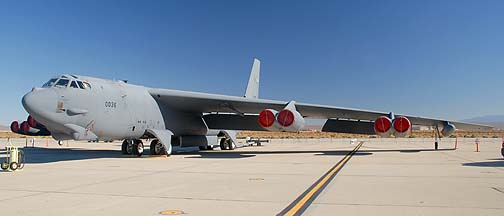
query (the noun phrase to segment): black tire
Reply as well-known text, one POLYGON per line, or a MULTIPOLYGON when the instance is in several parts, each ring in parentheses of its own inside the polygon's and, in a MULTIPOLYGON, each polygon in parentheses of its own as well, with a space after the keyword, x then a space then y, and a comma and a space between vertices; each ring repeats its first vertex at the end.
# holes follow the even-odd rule
POLYGON ((204 151, 202 150, 207 150, 207 147, 205 146, 198 146, 199 148, 199 150, 204 151))
POLYGON ((25 156, 23 151, 21 150, 20 149, 18 155, 19 161, 19 165, 18 169, 23 169, 25 164, 25 156))
POLYGON ((127 155, 128 153, 127 149, 128 141, 126 140, 124 140, 122 144, 121 149, 122 154, 127 155))
POLYGON ((213 150, 215 148, 212 146, 208 146, 207 145, 206 150, 213 150))
POLYGON ((9 164, 6 162, 2 162, 1 165, 1 169, 3 170, 7 170, 9 168, 9 164))
POLYGON ((220 146, 221 150, 227 150, 227 145, 225 137, 224 139, 223 137, 220 141, 220 146))
POLYGON ((232 140, 228 138, 227 140, 226 138, 227 145, 229 150, 234 150, 236 146, 234 144, 232 140))
POLYGON ((18 169, 19 168, 19 164, 16 162, 11 162, 10 167, 11 170, 14 171, 18 169))
POLYGON ((161 143, 159 143, 159 140, 155 139, 151 141, 150 148, 150 154, 153 155, 161 155, 166 154, 165 151, 165 150, 161 143))
POLYGON ((501 154, 504 158, 504 148, 502 148, 501 150, 501 154))
POLYGON ((138 157, 142 156, 142 155, 144 151, 144 146, 142 141, 140 140, 135 140, 133 146, 133 154, 137 155, 138 157))

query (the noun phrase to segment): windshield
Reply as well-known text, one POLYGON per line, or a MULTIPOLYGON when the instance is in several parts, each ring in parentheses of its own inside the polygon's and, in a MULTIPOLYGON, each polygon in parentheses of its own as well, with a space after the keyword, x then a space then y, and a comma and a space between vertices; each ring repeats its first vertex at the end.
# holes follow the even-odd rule
POLYGON ((67 87, 67 86, 69 82, 69 80, 65 79, 60 79, 56 84, 55 86, 63 87, 67 87))
POLYGON ((77 81, 72 81, 70 85, 70 87, 75 88, 79 89, 77 88, 79 88, 76 82, 77 81))
POLYGON ((55 78, 51 79, 42 86, 43 88, 47 88, 52 87, 57 80, 58 79, 55 78))

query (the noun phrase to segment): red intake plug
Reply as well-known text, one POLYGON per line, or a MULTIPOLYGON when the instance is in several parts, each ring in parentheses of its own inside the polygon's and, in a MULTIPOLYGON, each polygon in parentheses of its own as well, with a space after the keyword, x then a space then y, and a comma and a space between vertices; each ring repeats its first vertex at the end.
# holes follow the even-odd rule
POLYGON ((275 120, 275 116, 273 112, 270 110, 266 110, 268 109, 264 110, 259 114, 258 121, 260 125, 264 128, 266 128, 270 127, 274 124, 275 120))
POLYGON ((37 124, 36 120, 30 115, 29 115, 27 119, 27 122, 30 127, 35 128, 37 124))
POLYGON ((402 116, 395 118, 393 124, 395 131, 399 133, 403 133, 407 131, 411 128, 411 122, 406 117, 402 116))
POLYGON ((17 121, 13 121, 10 126, 11 131, 15 133, 18 133, 19 131, 19 123, 17 121))
POLYGON ((278 122, 281 126, 286 127, 287 127, 293 124, 294 122, 294 115, 292 111, 285 109, 281 111, 280 112, 278 115, 278 122))

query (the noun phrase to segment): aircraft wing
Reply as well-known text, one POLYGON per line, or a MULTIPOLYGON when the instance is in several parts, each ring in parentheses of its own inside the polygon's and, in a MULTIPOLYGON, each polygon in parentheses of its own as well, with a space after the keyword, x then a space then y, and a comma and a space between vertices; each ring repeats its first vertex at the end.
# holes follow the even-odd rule
MULTIPOLYGON (((236 123, 242 123, 247 126, 243 129, 257 128, 257 119, 249 116, 258 114, 265 109, 271 109, 280 110, 284 108, 288 102, 282 101, 260 99, 204 93, 164 89, 149 89, 149 93, 160 105, 184 112, 195 113, 217 113, 212 116, 212 122, 218 125, 220 120, 225 121, 231 117, 236 123), (235 115, 242 116, 247 116, 241 120, 235 115)), ((388 112, 381 112, 321 105, 302 103, 295 103, 298 112, 306 118, 327 119, 341 119, 359 122, 372 122, 379 117, 384 115, 388 115, 388 112)), ((478 131, 479 130, 490 130, 494 128, 490 126, 437 119, 420 117, 408 115, 394 114, 397 116, 406 116, 414 125, 433 126, 442 126, 447 122, 454 124, 457 129, 478 131)), ((210 129, 214 127, 209 124, 210 129)), ((219 128, 223 130, 229 128, 219 128)))

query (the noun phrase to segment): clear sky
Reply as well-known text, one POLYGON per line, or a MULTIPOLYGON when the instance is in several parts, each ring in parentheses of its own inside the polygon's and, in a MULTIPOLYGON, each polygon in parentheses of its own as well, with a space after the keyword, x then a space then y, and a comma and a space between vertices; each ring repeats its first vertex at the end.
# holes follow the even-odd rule
POLYGON ((504 114, 503 86, 504 74, 504 1, 424 0, 370 1, 235 1, 108 1, 104 0, 68 1, 0 1, 0 72, 2 81, 0 87, 0 124, 8 125, 12 120, 24 120, 27 115, 21 104, 21 97, 34 86, 40 86, 53 75, 70 73, 114 79, 127 79, 132 83, 147 86, 235 95, 243 95, 253 57, 262 59, 260 98, 290 100, 305 102, 453 119, 463 119, 477 116, 504 114))

